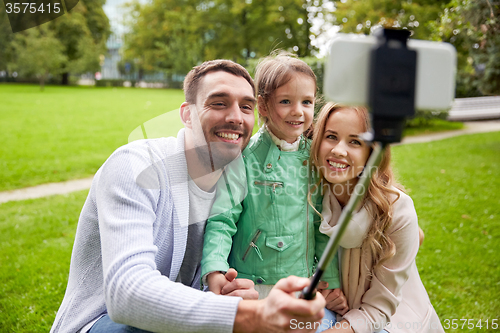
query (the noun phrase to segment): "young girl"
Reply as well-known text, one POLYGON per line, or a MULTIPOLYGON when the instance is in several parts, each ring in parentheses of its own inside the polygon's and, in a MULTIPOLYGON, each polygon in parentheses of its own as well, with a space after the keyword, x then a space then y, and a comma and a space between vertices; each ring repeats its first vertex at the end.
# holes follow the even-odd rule
MULTIPOLYGON (((230 267, 236 269, 239 278, 246 278, 254 281, 260 298, 264 298, 279 279, 292 275, 308 277, 314 273, 315 259, 320 257, 329 238, 319 232, 320 219, 307 203, 308 186, 314 183, 310 176, 308 164, 310 143, 302 134, 312 125, 317 86, 315 74, 304 62, 287 54, 280 54, 263 59, 257 67, 255 80, 257 88, 259 117, 265 123, 252 138, 242 154, 246 170, 248 193, 243 201, 230 210, 209 219, 206 226, 202 264, 202 276, 206 277, 209 289, 219 295, 226 279, 223 275, 230 267)), ((339 288, 338 265, 336 257, 324 279, 330 289, 339 288)), ((217 198, 211 211, 221 211, 218 207, 225 203, 217 198)), ((321 206, 321 198, 315 194, 313 201, 321 206)))
MULTIPOLYGON (((341 265, 342 288, 350 310, 343 316, 343 320, 330 331, 339 332, 373 333, 385 330, 389 332, 444 332, 418 274, 415 259, 419 246, 419 231, 416 212, 411 198, 402 191, 399 185, 395 183, 390 165, 390 151, 388 147, 380 164, 372 179, 361 208, 354 215, 340 243, 341 247, 340 261, 341 265)), ((318 116, 313 135, 313 142, 311 148, 311 161, 314 168, 318 171, 324 190, 321 231, 329 236, 336 231, 338 221, 342 208, 347 204, 372 149, 361 138, 361 134, 367 132, 370 127, 368 113, 365 108, 341 106, 329 103, 323 107, 318 116)))

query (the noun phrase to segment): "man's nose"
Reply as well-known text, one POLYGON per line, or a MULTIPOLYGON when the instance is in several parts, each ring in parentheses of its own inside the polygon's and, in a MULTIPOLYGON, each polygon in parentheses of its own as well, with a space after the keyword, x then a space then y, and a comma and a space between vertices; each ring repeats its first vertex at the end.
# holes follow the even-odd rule
POLYGON ((239 104, 235 103, 229 108, 228 109, 228 113, 226 117, 226 122, 232 123, 235 124, 242 124, 243 122, 242 112, 240 109, 239 104))

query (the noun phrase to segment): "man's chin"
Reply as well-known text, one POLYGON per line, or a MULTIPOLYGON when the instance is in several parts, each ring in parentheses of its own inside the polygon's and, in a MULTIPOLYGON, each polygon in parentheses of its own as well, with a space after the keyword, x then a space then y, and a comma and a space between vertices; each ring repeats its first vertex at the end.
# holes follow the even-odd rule
POLYGON ((219 142, 210 142, 210 152, 212 159, 214 170, 222 169, 228 164, 235 160, 241 153, 241 145, 239 144, 217 141, 219 142))

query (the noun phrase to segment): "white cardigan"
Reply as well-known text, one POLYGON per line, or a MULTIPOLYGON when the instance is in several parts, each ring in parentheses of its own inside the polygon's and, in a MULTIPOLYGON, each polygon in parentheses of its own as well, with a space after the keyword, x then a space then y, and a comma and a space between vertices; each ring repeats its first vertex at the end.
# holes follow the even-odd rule
POLYGON ((220 296, 199 291, 199 268, 191 288, 175 282, 186 250, 189 211, 188 180, 187 166, 184 151, 184 130, 180 130, 177 138, 168 138, 135 141, 116 150, 96 174, 79 219, 71 261, 71 266, 66 293, 50 332, 86 332, 103 314, 108 313, 113 321, 154 332, 231 332, 240 298, 220 296))

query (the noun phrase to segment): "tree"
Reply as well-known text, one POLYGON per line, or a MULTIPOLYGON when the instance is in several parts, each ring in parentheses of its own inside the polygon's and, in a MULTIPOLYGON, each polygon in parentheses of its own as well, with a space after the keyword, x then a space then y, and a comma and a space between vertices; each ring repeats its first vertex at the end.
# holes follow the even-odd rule
POLYGON ((62 75, 62 84, 68 84, 68 77, 70 72, 75 74, 90 71, 98 71, 100 67, 99 64, 99 55, 106 53, 106 41, 110 33, 110 28, 109 21, 102 8, 106 0, 80 0, 73 9, 57 19, 50 22, 50 29, 54 31, 56 36, 64 47, 64 52, 67 58, 67 61, 61 71, 62 75))
POLYGON ((11 58, 12 54, 12 41, 14 37, 4 6, 0 6, 0 71, 7 71, 7 65, 11 58))
POLYGON ((42 26, 29 29, 23 32, 17 33, 12 44, 16 57, 13 57, 10 67, 23 75, 33 75, 37 77, 40 83, 40 87, 43 92, 45 82, 50 74, 55 75, 60 72, 67 59, 63 53, 65 48, 54 35, 52 31, 48 29, 47 24, 42 26))
POLYGON ((433 26, 432 39, 441 40, 453 44, 457 50, 457 97, 463 97, 485 95, 500 95, 500 63, 498 59, 500 52, 500 3, 489 0, 452 0, 446 7, 438 20, 433 26))
POLYGON ((320 15, 323 9, 314 3, 320 4, 320 0, 286 0, 282 1, 272 0, 213 0, 209 1, 183 0, 154 0, 144 4, 137 2, 130 4, 129 24, 131 31, 125 38, 125 57, 128 62, 132 61, 144 71, 152 71, 161 70, 171 74, 187 73, 192 66, 209 59, 228 58, 245 65, 251 59, 267 55, 276 48, 292 51, 300 56, 310 56, 315 49, 311 44, 311 36, 310 27, 315 16, 320 15))
POLYGON ((431 28, 429 23, 439 18, 442 8, 449 0, 408 0, 404 1, 382 0, 345 0, 347 1, 336 2, 336 10, 332 13, 334 16, 334 24, 339 24, 341 32, 354 32, 368 34, 376 27, 395 28, 403 28, 412 31, 412 38, 421 39, 429 39, 431 32, 431 28))

